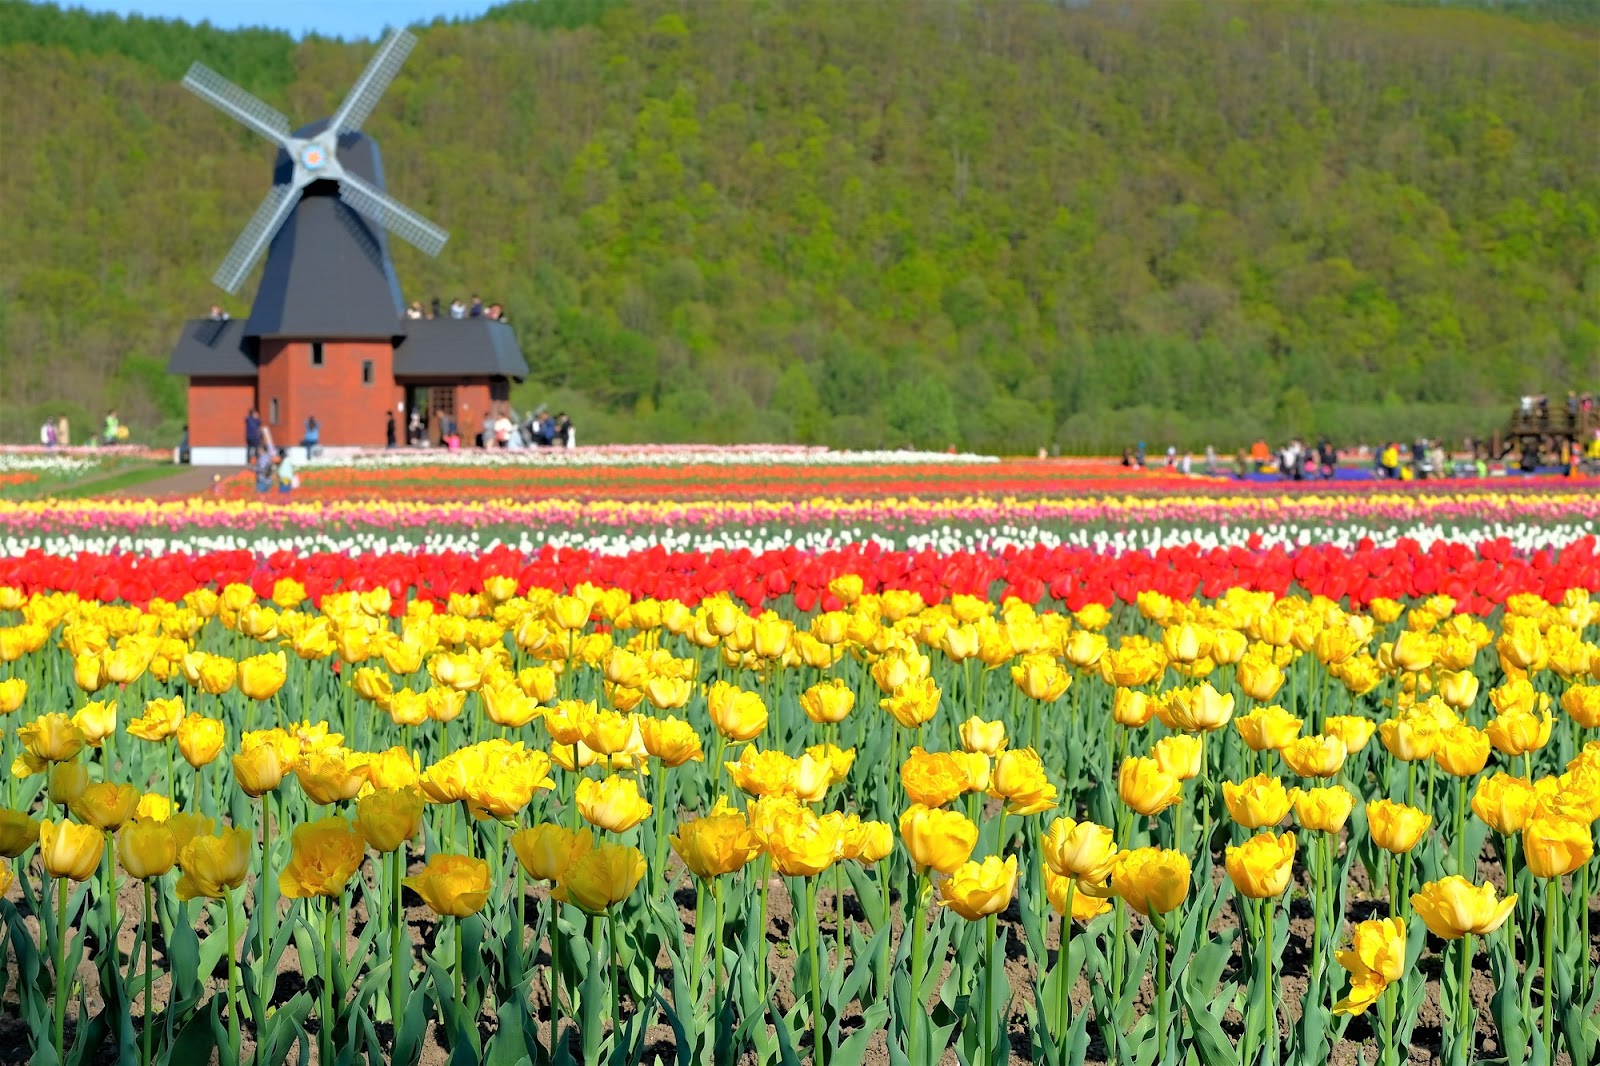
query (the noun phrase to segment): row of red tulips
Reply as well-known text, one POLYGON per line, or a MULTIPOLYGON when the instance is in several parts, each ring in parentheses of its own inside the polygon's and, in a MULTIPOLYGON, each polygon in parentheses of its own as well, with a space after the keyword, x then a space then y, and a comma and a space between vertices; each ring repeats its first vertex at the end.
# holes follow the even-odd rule
POLYGON ((586 582, 625 589, 635 596, 695 603, 725 592, 756 608, 789 598, 800 612, 840 607, 827 584, 842 574, 860 574, 868 592, 895 589, 917 593, 929 605, 959 593, 1042 604, 1052 600, 1074 611, 1089 604, 1133 603, 1142 591, 1178 598, 1215 597, 1231 587, 1285 594, 1293 588, 1362 606, 1377 600, 1449 595, 1459 612, 1487 616, 1514 594, 1534 594, 1556 602, 1570 589, 1600 590, 1600 560, 1593 535, 1556 550, 1521 556, 1503 538, 1471 545, 1437 542, 1425 548, 1410 539, 1382 549, 1365 542, 1354 551, 1316 545, 1297 550, 1185 547, 1112 555, 1079 548, 1038 546, 986 552, 892 551, 868 542, 816 553, 793 548, 764 552, 745 549, 689 552, 656 547, 620 556, 546 547, 530 554, 504 547, 482 552, 360 554, 344 552, 258 554, 247 550, 145 557, 131 553, 56 555, 35 551, 0 560, 0 585, 25 593, 61 591, 92 599, 146 604, 153 599, 177 600, 192 589, 242 583, 268 598, 279 579, 299 582, 314 602, 333 590, 387 587, 397 605, 408 598, 439 601, 477 591, 491 574, 514 577, 521 588, 571 589, 586 582))

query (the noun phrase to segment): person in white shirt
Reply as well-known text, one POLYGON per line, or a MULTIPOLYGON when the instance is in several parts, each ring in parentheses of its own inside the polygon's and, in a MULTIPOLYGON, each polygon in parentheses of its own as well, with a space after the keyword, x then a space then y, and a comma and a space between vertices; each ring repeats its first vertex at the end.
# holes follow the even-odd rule
POLYGON ((452 301, 450 308, 450 317, 453 319, 464 319, 466 316, 466 306, 458 297, 452 301))

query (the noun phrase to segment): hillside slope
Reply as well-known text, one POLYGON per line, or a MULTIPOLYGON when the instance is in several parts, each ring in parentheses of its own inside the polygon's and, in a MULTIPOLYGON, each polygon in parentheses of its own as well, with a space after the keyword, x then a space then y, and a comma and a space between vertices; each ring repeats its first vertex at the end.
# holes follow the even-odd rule
MULTIPOLYGON (((478 293, 507 305, 535 373, 516 396, 576 412, 585 439, 807 440, 849 445, 954 443, 993 450, 1114 447, 1132 438, 1230 446, 1259 432, 1487 432, 1516 393, 1600 387, 1600 38, 1593 28, 1468 10, 1399 6, 885 2, 869 4, 546 1, 510 4, 478 22, 432 25, 366 128, 381 142, 390 190, 453 232, 441 259, 396 253, 408 300, 478 293)), ((331 112, 372 46, 96 17, 0 2, 0 249, 0 428, 23 437, 47 408, 88 415, 113 402, 146 433, 182 420, 182 389, 161 372, 178 323, 218 297, 207 279, 268 185, 270 151, 176 84, 191 58, 201 58, 300 122, 331 112)))

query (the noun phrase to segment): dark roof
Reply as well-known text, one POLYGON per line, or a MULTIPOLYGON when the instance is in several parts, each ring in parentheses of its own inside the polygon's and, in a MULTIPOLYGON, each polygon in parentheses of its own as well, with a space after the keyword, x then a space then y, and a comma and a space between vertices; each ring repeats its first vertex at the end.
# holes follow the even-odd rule
MULTIPOLYGON (((299 202, 272 240, 245 333, 252 337, 376 338, 398 336, 403 304, 399 285, 389 256, 387 233, 339 200, 337 182, 319 181, 305 187, 299 202)), ((379 188, 384 186, 381 161, 375 141, 359 132, 340 137, 339 164, 379 188)), ((280 149, 275 163, 274 182, 288 184, 293 170, 287 154, 280 149)), ((313 136, 326 125, 326 120, 297 131, 297 136, 313 136)))
POLYGON ((243 321, 237 319, 223 320, 199 319, 186 322, 169 363, 168 372, 193 377, 232 377, 255 378, 259 369, 251 351, 254 346, 245 341, 243 321))
POLYGON ((428 377, 500 376, 520 379, 528 375, 528 368, 511 326, 496 320, 482 317, 459 319, 445 318, 403 320, 406 337, 395 350, 393 368, 395 378, 428 377))

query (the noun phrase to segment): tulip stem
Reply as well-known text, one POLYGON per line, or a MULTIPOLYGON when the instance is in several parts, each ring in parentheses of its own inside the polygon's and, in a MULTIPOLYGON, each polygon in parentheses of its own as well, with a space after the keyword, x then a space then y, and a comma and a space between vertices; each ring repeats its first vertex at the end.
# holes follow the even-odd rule
MULTIPOLYGON (((457 1008, 462 1014, 466 1014, 466 1003, 464 995, 464 942, 462 919, 458 917, 454 921, 456 1002, 457 1008)), ((476 1026, 476 1019, 463 1019, 463 1027, 468 1024, 476 1026)))
POLYGON ((390 1009, 392 1025, 396 1034, 400 1032, 403 1010, 402 1001, 404 988, 409 972, 409 957, 402 962, 404 926, 404 913, 402 901, 402 893, 405 862, 405 845, 403 841, 391 854, 391 887, 393 894, 393 905, 391 937, 391 998, 390 1009))
POLYGON ((55 1010, 55 1043, 58 1062, 65 1062, 64 1022, 68 983, 65 967, 65 945, 67 929, 68 878, 62 876, 57 878, 57 913, 55 955, 55 968, 56 989, 54 1006, 55 1010))
POLYGON ((1273 955, 1275 935, 1274 921, 1275 915, 1275 898, 1269 897, 1261 901, 1262 919, 1261 947, 1262 951, 1263 988, 1266 1001, 1263 1022, 1263 1051, 1269 1066, 1276 1062, 1279 1038, 1276 999, 1273 981, 1273 955))
POLYGON ((816 904, 816 876, 805 878, 806 907, 811 927, 808 947, 810 959, 810 986, 812 1005, 812 1029, 814 1060, 817 1066, 826 1066, 828 1055, 827 1026, 824 1014, 820 980, 820 946, 821 926, 816 904))
POLYGON ((613 1041, 613 1056, 623 1039, 623 1017, 621 997, 621 969, 620 950, 616 930, 615 907, 611 906, 606 910, 607 940, 611 958, 611 978, 613 1041))
POLYGON ((915 1064, 924 1062, 919 1039, 922 1026, 922 1016, 925 1006, 922 990, 927 961, 924 952, 926 916, 926 897, 928 893, 929 874, 925 871, 918 874, 915 884, 915 895, 911 953, 912 973, 911 991, 913 1003, 911 1014, 910 1044, 911 1048, 910 1062, 915 1064))
POLYGON ((835 940, 836 945, 834 966, 839 967, 843 964, 845 948, 845 914, 842 863, 835 863, 833 871, 834 895, 835 940))
POLYGON ((1544 993, 1543 1000, 1543 1026, 1546 1048, 1546 1062, 1555 1063, 1555 1036, 1552 1022, 1553 1016, 1553 945, 1555 930, 1555 910, 1557 905, 1560 877, 1552 877, 1546 880, 1546 900, 1544 929, 1543 962, 1544 993))
POLYGON ((1473 1049, 1473 1019, 1469 989, 1473 946, 1472 933, 1467 932, 1461 940, 1460 949, 1457 1014, 1458 1036, 1458 1048, 1455 1058, 1456 1062, 1464 1064, 1471 1062, 1473 1049))
MULTIPOLYGON (((1168 979, 1167 956, 1167 939, 1164 915, 1160 915, 1152 908, 1149 918, 1157 933, 1158 941, 1155 996, 1157 1021, 1156 1034, 1159 1050, 1164 1053, 1168 1041, 1167 1028, 1167 993, 1168 979)), ((1164 1058, 1164 1054, 1157 1056, 1164 1058)))
POLYGON ((983 1043, 986 1053, 985 1058, 978 1060, 986 1066, 994 1062, 1000 1036, 1000 1027, 994 1019, 995 1010, 994 1006, 997 983, 994 962, 995 943, 997 938, 997 918, 995 914, 988 914, 985 920, 986 929, 984 991, 984 1012, 982 1021, 983 1043))
POLYGON ((228 972, 229 1020, 228 1030, 233 1061, 238 1061, 242 1048, 241 1023, 239 1005, 239 973, 235 909, 232 889, 224 888, 222 901, 226 910, 226 927, 228 942, 228 972))
POLYGON ((152 903, 152 890, 147 877, 143 882, 143 898, 144 902, 143 919, 144 963, 143 988, 144 1007, 142 1031, 142 1066, 150 1066, 151 1058, 153 972, 152 967, 153 950, 152 903))
MULTIPOLYGON (((322 1061, 331 1063, 333 1059, 333 1042, 335 1023, 333 1007, 335 914, 334 900, 330 897, 324 897, 323 905, 324 959, 324 968, 321 992, 319 1038, 322 1061)), ((263 1042, 258 1039, 258 1047, 263 1042)))
MULTIPOLYGON (((257 965, 259 969, 259 1001, 262 1017, 255 1020, 258 1033, 265 1033, 267 1009, 276 984, 275 975, 270 964, 270 928, 276 911, 272 893, 273 886, 270 867, 271 823, 270 791, 261 795, 262 835, 262 863, 259 890, 258 926, 259 946, 257 965)), ((255 1057, 258 1064, 264 1063, 265 1052, 264 1041, 258 1037, 255 1057)))
POLYGON ((1458 852, 1457 856, 1458 874, 1470 881, 1474 881, 1476 870, 1467 869, 1467 858, 1464 828, 1464 817, 1467 801, 1467 778, 1463 776, 1457 778, 1457 802, 1454 823, 1454 829, 1458 852))
POLYGON ((560 902, 547 895, 548 927, 551 956, 550 979, 551 1026, 550 1044, 552 1059, 557 1058, 560 1044, 560 1031, 562 1008, 560 993, 560 947, 561 939, 558 921, 560 902))
POLYGON ((1070 1028, 1070 1016, 1071 1012, 1070 995, 1071 970, 1070 965, 1072 934, 1072 915, 1077 883, 1074 877, 1068 880, 1066 903, 1061 921, 1061 944, 1058 959, 1057 990, 1059 1010, 1058 1044, 1064 1040, 1070 1028))
POLYGON ((720 878, 712 878, 712 889, 714 916, 714 938, 711 943, 710 947, 713 958, 713 997, 712 1002, 713 1010, 719 1015, 721 1011, 720 989, 721 985, 721 948, 723 936, 723 904, 720 878))
POLYGON ((1380 994, 1380 1010, 1384 1027, 1385 1041, 1383 1059, 1385 1066, 1394 1066, 1397 1061, 1395 1022, 1395 1001, 1399 993, 1395 985, 1387 985, 1380 994))

